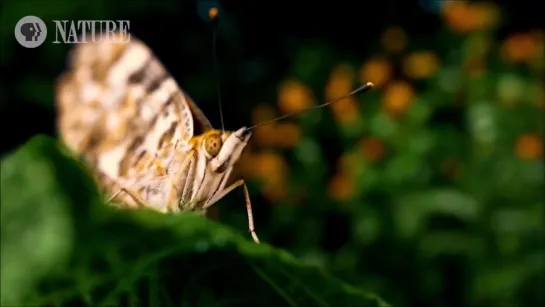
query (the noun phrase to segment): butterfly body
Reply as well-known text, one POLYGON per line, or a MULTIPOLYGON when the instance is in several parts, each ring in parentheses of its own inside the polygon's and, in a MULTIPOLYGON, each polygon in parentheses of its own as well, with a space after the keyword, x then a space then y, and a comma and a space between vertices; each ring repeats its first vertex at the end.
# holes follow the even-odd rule
POLYGON ((78 45, 72 53, 69 68, 59 79, 56 90, 56 101, 58 113, 58 127, 61 139, 75 154, 84 156, 92 168, 99 185, 113 201, 127 207, 144 207, 165 213, 174 213, 188 211, 204 211, 233 189, 242 185, 245 192, 250 228, 255 241, 259 242, 253 231, 253 225, 247 188, 242 180, 229 185, 230 175, 251 135, 250 131, 244 127, 233 132, 214 129, 206 117, 193 101, 179 86, 145 44, 133 37, 128 44, 101 42, 78 45))
POLYGON ((196 137, 192 138, 188 144, 178 145, 171 150, 171 155, 164 159, 154 158, 147 167, 131 169, 133 175, 119 181, 122 185, 133 188, 141 198, 144 203, 155 208, 160 211, 172 213, 184 211, 193 211, 204 210, 216 202, 227 184, 234 166, 251 135, 242 128, 235 132, 222 132, 218 130, 212 130, 196 137))

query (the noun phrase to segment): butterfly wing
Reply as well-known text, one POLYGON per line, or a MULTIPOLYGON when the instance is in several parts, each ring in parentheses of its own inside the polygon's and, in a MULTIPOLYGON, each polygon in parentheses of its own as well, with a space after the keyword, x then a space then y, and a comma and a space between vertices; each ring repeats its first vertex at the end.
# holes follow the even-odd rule
POLYGON ((131 43, 122 44, 103 41, 80 45, 72 51, 68 70, 60 77, 56 91, 56 99, 58 115, 58 128, 61 140, 77 154, 84 156, 96 170, 100 182, 107 186, 112 186, 107 181, 129 181, 155 170, 157 166, 166 161, 168 153, 176 144, 185 145, 199 128, 205 132, 213 127, 201 111, 191 99, 179 86, 145 44, 131 36, 131 43))

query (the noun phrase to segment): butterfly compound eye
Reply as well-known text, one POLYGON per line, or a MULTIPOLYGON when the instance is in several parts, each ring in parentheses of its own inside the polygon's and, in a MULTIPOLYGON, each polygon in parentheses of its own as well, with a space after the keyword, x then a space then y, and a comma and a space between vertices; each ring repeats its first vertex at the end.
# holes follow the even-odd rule
POLYGON ((213 157, 217 156, 223 144, 221 137, 217 134, 212 134, 214 135, 211 135, 206 138, 204 146, 206 151, 209 155, 213 157))

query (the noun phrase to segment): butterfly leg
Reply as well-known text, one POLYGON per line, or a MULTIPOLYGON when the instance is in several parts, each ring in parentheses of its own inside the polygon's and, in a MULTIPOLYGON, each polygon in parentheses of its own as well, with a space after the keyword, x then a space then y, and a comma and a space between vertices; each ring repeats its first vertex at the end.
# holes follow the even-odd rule
POLYGON ((144 208, 146 207, 144 200, 143 200, 135 193, 125 188, 121 188, 109 198, 106 202, 106 204, 109 204, 111 202, 123 192, 124 192, 134 199, 133 200, 141 207, 144 208))
POLYGON ((244 180, 240 179, 235 182, 221 191, 210 201, 204 206, 204 210, 209 207, 222 198, 227 194, 236 188, 242 185, 244 192, 246 205, 248 220, 249 231, 254 241, 258 244, 261 244, 255 232, 254 225, 252 209, 249 193, 246 184, 244 180))

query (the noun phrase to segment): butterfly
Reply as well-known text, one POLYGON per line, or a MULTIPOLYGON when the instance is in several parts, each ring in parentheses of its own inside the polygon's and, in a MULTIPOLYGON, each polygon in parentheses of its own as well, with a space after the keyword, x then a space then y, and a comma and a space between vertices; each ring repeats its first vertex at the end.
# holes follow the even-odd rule
POLYGON ((227 185, 231 173, 252 133, 245 126, 233 132, 214 129, 208 119, 190 97, 185 93, 144 43, 132 37, 127 44, 109 43, 105 40, 77 46, 69 57, 68 70, 61 75, 56 86, 57 125, 60 137, 64 144, 75 153, 83 156, 91 166, 100 187, 111 196, 110 201, 118 199, 127 207, 143 207, 166 213, 193 211, 203 212, 232 190, 240 186, 244 189, 250 232, 255 242, 260 243, 254 230, 251 204, 247 187, 243 179, 227 185))
MULTIPOLYGON (((58 79, 56 89, 57 125, 61 141, 75 154, 83 157, 91 167, 98 185, 109 198, 107 202, 126 208, 146 208, 165 213, 176 213, 192 211, 203 213, 235 188, 242 187, 245 195, 249 232, 256 243, 260 242, 255 232, 250 198, 246 183, 241 179, 229 183, 231 174, 251 136, 253 127, 243 127, 235 131, 214 128, 198 106, 181 88, 146 44, 127 33, 109 33, 109 39, 100 39, 96 42, 78 45, 70 54, 68 68, 58 79), (126 41, 129 43, 109 43, 109 41, 126 41)), ((369 83, 343 97, 317 107, 322 107, 349 96, 370 89, 373 85, 369 83)), ((275 120, 281 119, 295 114, 287 114, 275 120)))

